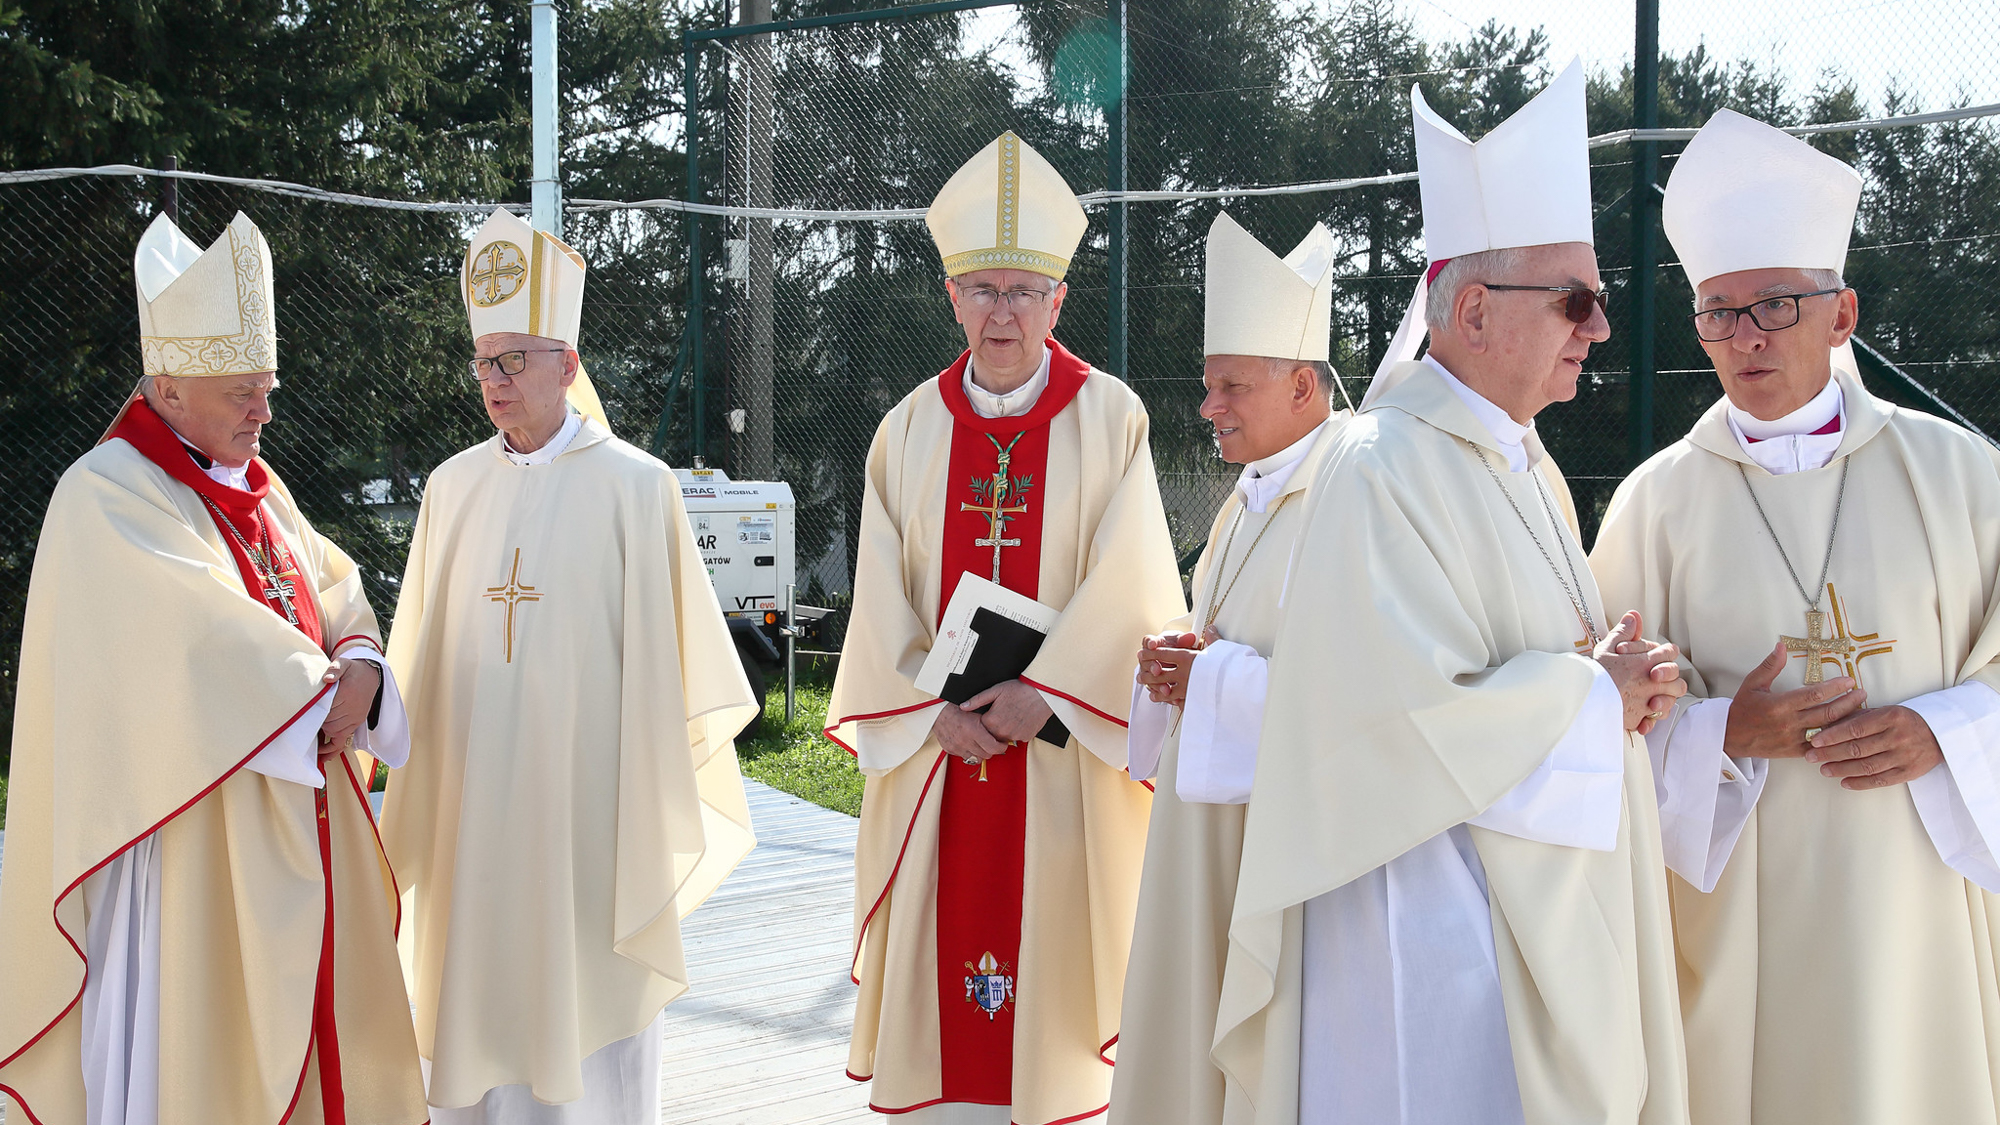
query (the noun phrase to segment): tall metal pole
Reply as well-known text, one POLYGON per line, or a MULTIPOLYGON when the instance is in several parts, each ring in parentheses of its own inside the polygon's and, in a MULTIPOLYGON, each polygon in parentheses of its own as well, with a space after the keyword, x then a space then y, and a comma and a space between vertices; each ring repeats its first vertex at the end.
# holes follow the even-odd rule
POLYGON ((532 124, 531 225, 560 238, 562 234, 561 197, 558 177, 557 36, 557 16, 553 0, 531 0, 531 100, 532 124))
MULTIPOLYGON (((1654 388, 1656 361, 1656 293, 1660 196, 1657 186, 1658 141, 1634 141, 1634 180, 1632 197, 1632 335, 1628 413, 1628 449, 1634 466, 1654 451, 1654 388)), ((1658 0, 1635 0, 1634 128, 1658 129, 1659 60, 1658 55, 1658 0)))
MULTIPOLYGON (((1108 371, 1122 378, 1127 377, 1127 204, 1119 200, 1109 205, 1108 316, 1108 371)), ((1110 191, 1121 192, 1127 189, 1126 137, 1128 124, 1129 49, 1127 35, 1127 0, 1111 0, 1116 16, 1115 101, 1106 109, 1108 166, 1107 185, 1110 191)))
MULTIPOLYGON (((753 218, 746 221, 744 249, 748 258, 745 296, 747 376, 743 398, 748 475, 754 479, 774 479, 774 294, 773 227, 770 219, 753 218)), ((751 207, 772 207, 774 196, 772 178, 773 100, 772 35, 750 35, 743 43, 745 86, 743 141, 746 202, 751 207)), ((746 26, 770 22, 771 0, 742 0, 742 18, 746 26)))
MULTIPOLYGON (((692 441, 691 456, 700 457, 705 454, 705 381, 703 365, 703 267, 700 216, 690 211, 687 215, 689 235, 689 304, 685 330, 689 343, 689 374, 692 380, 692 400, 691 413, 692 441)), ((691 34, 684 36, 684 73, 683 90, 687 176, 686 198, 692 204, 700 201, 699 176, 698 48, 696 41, 691 34)))

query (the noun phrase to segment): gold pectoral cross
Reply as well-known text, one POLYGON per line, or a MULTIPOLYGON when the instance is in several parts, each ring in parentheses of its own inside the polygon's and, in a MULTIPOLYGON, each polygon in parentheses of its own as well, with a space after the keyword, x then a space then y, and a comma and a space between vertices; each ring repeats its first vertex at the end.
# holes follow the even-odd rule
POLYGON ((521 549, 516 547, 510 576, 506 584, 487 588, 487 594, 490 601, 505 604, 505 644, 506 662, 511 664, 516 608, 519 602, 539 601, 542 595, 537 591, 537 587, 519 584, 519 573, 521 549))
POLYGON ((1828 612, 1808 609, 1806 636, 1802 638, 1782 634, 1780 638, 1789 654, 1805 657, 1803 684, 1810 685, 1824 682, 1824 666, 1830 663, 1842 674, 1852 678, 1860 685, 1859 663, 1868 657, 1892 652, 1895 640, 1881 641, 1879 632, 1864 634, 1850 634, 1844 607, 1832 583, 1827 583, 1827 595, 1832 606, 1833 632, 1829 637, 1826 632, 1828 612))
POLYGON ((1004 448, 989 434, 998 455, 995 472, 987 481, 976 478, 971 481, 972 492, 982 503, 961 502, 960 511, 980 513, 989 519, 989 536, 975 539, 975 546, 992 548, 991 581, 1000 583, 1002 548, 1022 545, 1020 538, 1005 538, 1006 525, 1014 516, 1024 514, 1028 510, 1024 501, 1009 507, 1007 500, 1020 500, 1033 485, 1030 477, 1013 478, 1009 474, 1012 447, 1022 436, 1018 434, 1004 448))

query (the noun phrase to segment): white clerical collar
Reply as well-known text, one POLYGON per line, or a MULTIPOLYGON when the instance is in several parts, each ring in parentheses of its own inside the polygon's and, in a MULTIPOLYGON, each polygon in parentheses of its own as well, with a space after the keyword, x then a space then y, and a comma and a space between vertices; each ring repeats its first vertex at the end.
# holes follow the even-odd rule
POLYGON ((1236 484, 1237 491, 1243 496, 1244 504, 1251 512, 1262 514, 1284 492, 1287 482, 1313 447, 1327 424, 1322 422, 1300 440, 1271 456, 1248 463, 1244 468, 1236 484))
MULTIPOLYGON (((231 467, 222 465, 203 453, 203 458, 208 460, 209 464, 203 465, 197 460, 197 466, 211 479, 221 485, 240 491, 249 491, 247 480, 248 462, 240 466, 231 467)), ((181 435, 169 425, 169 429, 185 448, 191 451, 199 451, 199 446, 181 435)))
POLYGON ((1008 393, 996 395, 981 388, 973 381, 973 362, 968 358, 963 380, 964 391, 975 412, 986 418, 1006 417, 1024 413, 1032 409, 1048 383, 1052 353, 1045 343, 1037 372, 1026 382, 1008 393))
POLYGON ((502 451, 512 463, 525 467, 552 463, 570 445, 580 430, 583 419, 581 415, 573 410, 568 410, 564 424, 550 440, 536 450, 525 454, 514 451, 503 431, 502 436, 502 451))
POLYGON ((1524 441, 1534 428, 1532 422, 1524 425, 1516 421, 1504 410, 1456 378, 1433 357, 1427 353, 1422 360, 1444 378, 1448 385, 1496 440, 1506 458, 1511 472, 1525 472, 1530 466, 1524 441))
POLYGON ((1812 399, 1798 409, 1774 421, 1763 421, 1728 402, 1726 409, 1729 425, 1741 448, 1756 463, 1775 475, 1821 468, 1829 462, 1842 441, 1845 428, 1844 397, 1837 379, 1829 377, 1826 386, 1812 399))

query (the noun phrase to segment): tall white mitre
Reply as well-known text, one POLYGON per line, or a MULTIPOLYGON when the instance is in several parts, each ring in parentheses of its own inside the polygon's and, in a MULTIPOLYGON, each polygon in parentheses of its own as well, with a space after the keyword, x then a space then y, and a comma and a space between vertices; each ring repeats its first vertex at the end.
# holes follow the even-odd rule
POLYGON ((165 213, 157 217, 143 235, 134 257, 143 374, 147 376, 213 377, 275 371, 277 362, 271 258, 268 245, 256 225, 239 210, 222 234, 205 251, 197 248, 165 213))
POLYGON ((1308 361, 1327 361, 1330 357, 1330 318, 1335 249, 1330 231, 1318 222, 1286 257, 1280 258, 1223 211, 1212 222, 1206 243, 1205 312, 1205 355, 1244 355, 1308 361))
POLYGON ((1087 218, 1068 185, 1048 161, 1010 130, 973 156, 947 181, 929 207, 925 220, 941 255, 946 275, 953 277, 983 269, 1018 269, 1039 273, 1061 281, 1087 225, 1087 218))
MULTIPOLYGON (((565 243, 506 210, 497 208, 471 239, 461 269, 461 290, 474 340, 490 333, 511 332, 549 338, 577 349, 586 267, 583 257, 565 243)), ((602 405, 586 372, 579 366, 578 374, 566 393, 567 401, 581 413, 609 426, 602 405)))
POLYGON ((1362 404, 1364 409, 1393 383, 1382 376, 1394 366, 1414 358, 1425 334, 1423 315, 1430 280, 1449 259, 1483 251, 1569 242, 1594 244, 1583 68, 1576 58, 1521 109, 1474 143, 1429 107, 1417 85, 1411 88, 1413 121, 1428 268, 1362 404))
MULTIPOLYGON (((1692 290, 1714 277, 1747 270, 1778 268, 1843 271, 1863 185, 1858 171, 1782 130, 1726 108, 1717 112, 1687 145, 1668 180, 1662 204, 1662 226, 1679 257, 1692 290)), ((1851 344, 1835 349, 1835 364, 1854 372, 1851 344)))

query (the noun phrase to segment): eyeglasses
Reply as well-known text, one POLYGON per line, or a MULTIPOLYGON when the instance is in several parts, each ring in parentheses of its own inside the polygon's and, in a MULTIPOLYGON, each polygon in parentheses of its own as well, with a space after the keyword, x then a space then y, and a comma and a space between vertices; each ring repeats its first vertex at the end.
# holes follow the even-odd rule
POLYGON ((1563 310, 1566 319, 1573 323, 1583 324, 1589 321, 1593 305, 1608 315, 1608 293, 1604 290, 1593 291, 1581 286, 1536 286, 1481 283, 1486 289, 1498 291, 1546 292, 1567 294, 1563 310))
MULTIPOLYGON (((476 356, 468 363, 468 373, 475 382, 482 383, 494 380, 494 368, 498 369, 499 374, 509 379, 522 373, 526 366, 528 351, 516 350, 489 357, 476 356)), ((567 352, 568 348, 547 348, 532 350, 538 352, 567 352)))
POLYGON ((1011 309, 1021 311, 1035 311, 1043 307, 1053 296, 1054 289, 1018 288, 1003 291, 989 286, 973 285, 957 287, 961 298, 975 308, 983 310, 992 309, 1004 299, 1011 309))
POLYGON ((1700 339, 1706 342, 1722 342, 1731 339, 1739 327, 1739 316, 1747 313, 1758 329, 1768 332, 1779 331, 1796 325, 1801 317, 1800 302, 1806 298, 1843 292, 1845 287, 1825 289, 1808 293, 1773 296, 1743 307, 1705 309, 1692 315, 1691 320, 1700 339))

